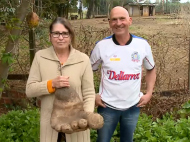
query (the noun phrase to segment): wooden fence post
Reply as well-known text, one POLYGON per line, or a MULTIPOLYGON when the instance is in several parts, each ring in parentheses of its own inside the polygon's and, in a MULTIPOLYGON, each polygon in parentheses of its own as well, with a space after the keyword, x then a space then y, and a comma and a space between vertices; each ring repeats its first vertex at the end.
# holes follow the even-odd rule
POLYGON ((35 33, 34 28, 30 29, 29 30, 29 46, 30 60, 30 65, 31 67, 35 54, 35 33))
POLYGON ((189 41, 189 56, 188 69, 188 90, 190 93, 190 39, 189 41))

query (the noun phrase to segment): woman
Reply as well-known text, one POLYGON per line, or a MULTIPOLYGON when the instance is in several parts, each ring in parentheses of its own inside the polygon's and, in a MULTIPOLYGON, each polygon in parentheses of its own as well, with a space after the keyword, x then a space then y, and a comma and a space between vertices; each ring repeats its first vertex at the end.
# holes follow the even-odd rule
MULTIPOLYGON (((93 112, 94 110, 95 94, 93 82, 93 74, 89 58, 88 56, 84 54, 73 48, 74 44, 75 35, 70 23, 64 18, 59 17, 54 20, 50 26, 50 32, 49 37, 51 42, 53 46, 49 48, 42 50, 38 51, 36 54, 31 67, 29 76, 26 87, 26 95, 29 97, 39 97, 41 100, 41 109, 40 116, 41 114, 40 123, 40 142, 58 142, 58 132, 51 128, 50 123, 50 119, 53 106, 54 97, 53 93, 56 88, 67 87, 71 86, 78 92, 79 96, 84 103, 84 110, 88 112, 93 112)), ((66 134, 66 142, 90 142, 90 130, 79 132, 71 134, 66 134)))

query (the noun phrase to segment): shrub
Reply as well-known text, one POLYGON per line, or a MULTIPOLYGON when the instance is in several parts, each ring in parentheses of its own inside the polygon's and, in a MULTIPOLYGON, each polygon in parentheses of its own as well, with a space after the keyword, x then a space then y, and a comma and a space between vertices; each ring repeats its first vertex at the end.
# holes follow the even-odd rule
MULTIPOLYGON (((162 116, 162 118, 153 119, 153 116, 142 113, 140 115, 137 125, 134 135, 134 142, 189 142, 190 140, 190 119, 189 115, 190 111, 190 101, 187 101, 182 107, 182 109, 176 112, 166 113, 166 114, 162 116), (180 118, 176 117, 176 113, 179 114, 180 118)), ((119 123, 112 137, 110 142, 119 142, 120 136, 120 126, 119 123)), ((95 142, 97 138, 97 134, 95 130, 91 130, 91 142, 95 142)))
POLYGON ((0 118, 0 142, 39 142, 40 126, 40 120, 39 110, 37 109, 33 109, 29 110, 21 110, 11 111, 6 114, 2 115, 0 118))
MULTIPOLYGON (((153 120, 152 116, 149 116, 143 113, 139 116, 139 120, 134 134, 134 142, 189 142, 190 140, 190 119, 187 115, 183 118, 178 119, 174 118, 172 113, 167 113, 161 118, 163 119, 158 118, 155 120, 153 120)), ((5 114, 0 117, 0 142, 39 142, 40 129, 40 120, 39 109, 33 108, 35 109, 23 110, 15 110, 8 112, 10 113, 5 114)), ((119 142, 120 132, 120 126, 119 123, 112 137, 111 142, 119 142)), ((91 142, 95 142, 97 138, 97 134, 96 130, 91 130, 91 142)), ((183 109, 182 110, 186 109, 187 112, 185 114, 189 114, 189 110, 188 112, 190 102, 188 102, 183 105, 183 109)), ((181 114, 181 110, 177 112, 181 114)), ((184 114, 184 110, 183 113, 184 114)))
POLYGON ((189 142, 190 140, 190 117, 186 118, 188 119, 181 118, 177 120, 171 115, 173 114, 166 113, 168 114, 164 115, 162 119, 156 119, 156 121, 152 121, 152 120, 151 116, 147 116, 146 114, 142 114, 139 119, 136 130, 134 136, 134 141, 137 142, 179 142, 189 142))

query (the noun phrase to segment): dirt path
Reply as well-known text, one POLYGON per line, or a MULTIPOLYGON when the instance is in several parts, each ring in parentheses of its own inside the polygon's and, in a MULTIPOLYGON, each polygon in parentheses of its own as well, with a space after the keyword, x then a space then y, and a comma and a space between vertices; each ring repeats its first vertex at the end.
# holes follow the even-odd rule
MULTIPOLYGON (((132 26, 131 24, 130 31, 133 33, 137 33, 152 34, 150 35, 155 34, 159 32, 161 32, 164 34, 172 35, 176 35, 184 34, 185 27, 183 26, 182 25, 183 21, 180 19, 172 19, 171 17, 165 16, 156 16, 154 17, 132 17, 133 21, 132 26)), ((71 21, 72 25, 76 28, 79 28, 81 24, 84 26, 91 26, 102 29, 107 28, 109 28, 109 23, 107 19, 105 18, 98 18, 96 19, 89 19, 77 20, 73 20, 71 21)))

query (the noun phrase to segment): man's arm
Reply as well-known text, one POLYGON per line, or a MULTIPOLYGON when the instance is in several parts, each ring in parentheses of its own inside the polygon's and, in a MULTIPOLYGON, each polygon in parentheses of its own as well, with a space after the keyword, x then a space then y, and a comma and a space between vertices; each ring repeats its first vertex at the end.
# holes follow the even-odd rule
MULTIPOLYGON (((97 43, 95 47, 92 51, 90 57, 90 59, 93 71, 97 71, 99 66, 102 62, 100 51, 98 44, 97 43)), ((98 106, 106 107, 102 100, 101 101, 101 96, 98 94, 96 94, 95 101, 95 105, 98 106)))
POLYGON ((91 66, 92 64, 92 69, 93 71, 97 71, 99 66, 102 62, 101 56, 100 52, 99 47, 97 44, 94 49, 92 51, 90 56, 91 66))
POLYGON ((146 94, 148 95, 152 95, 153 90, 156 79, 156 71, 155 67, 151 70, 147 70, 145 78, 146 80, 147 90, 146 94))
POLYGON ((156 79, 156 71, 155 67, 151 70, 147 70, 146 72, 146 76, 145 76, 147 88, 146 93, 144 96, 142 96, 140 100, 138 105, 136 106, 141 107, 142 107, 147 104, 150 100, 152 96, 154 86, 156 79))

